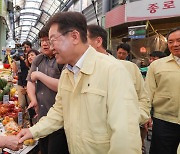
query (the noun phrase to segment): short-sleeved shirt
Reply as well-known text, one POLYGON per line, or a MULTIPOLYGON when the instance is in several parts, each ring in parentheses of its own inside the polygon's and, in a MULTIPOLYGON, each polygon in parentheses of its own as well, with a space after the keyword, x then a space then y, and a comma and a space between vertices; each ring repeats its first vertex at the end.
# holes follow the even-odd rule
MULTIPOLYGON (((27 80, 30 81, 31 81, 31 79, 30 77, 32 72, 37 70, 53 78, 59 79, 63 65, 58 65, 56 62, 56 61, 55 57, 50 58, 42 54, 39 54, 34 60, 31 66, 31 68, 28 74, 27 80)), ((39 108, 39 118, 46 115, 49 110, 55 102, 55 100, 56 92, 50 89, 44 84, 40 81, 38 80, 36 84, 36 97, 38 102, 39 108)))

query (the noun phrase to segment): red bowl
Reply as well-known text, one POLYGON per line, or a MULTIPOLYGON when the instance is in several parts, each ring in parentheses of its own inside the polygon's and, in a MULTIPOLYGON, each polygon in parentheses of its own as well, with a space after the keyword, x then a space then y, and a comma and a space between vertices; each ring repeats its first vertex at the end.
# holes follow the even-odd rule
POLYGON ((10 64, 5 63, 3 64, 4 68, 8 69, 9 67, 10 69, 10 64))

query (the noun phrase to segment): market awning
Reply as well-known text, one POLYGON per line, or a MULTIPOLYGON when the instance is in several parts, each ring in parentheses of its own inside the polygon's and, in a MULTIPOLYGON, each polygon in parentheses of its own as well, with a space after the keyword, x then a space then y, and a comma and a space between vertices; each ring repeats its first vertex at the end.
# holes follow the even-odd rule
POLYGON ((28 40, 32 42, 35 42, 37 38, 37 36, 39 32, 46 23, 48 20, 52 15, 60 10, 61 10, 71 1, 69 0, 14 0, 14 4, 15 12, 14 11, 15 19, 15 26, 14 24, 15 30, 15 38, 17 42, 21 43, 26 40, 28 40))

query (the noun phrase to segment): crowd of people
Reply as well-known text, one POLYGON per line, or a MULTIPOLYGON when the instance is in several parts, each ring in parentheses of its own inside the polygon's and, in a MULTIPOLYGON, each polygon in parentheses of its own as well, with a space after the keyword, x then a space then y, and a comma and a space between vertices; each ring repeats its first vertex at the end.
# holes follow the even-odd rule
POLYGON ((14 62, 13 67, 14 72, 18 74, 19 79, 18 81, 19 89, 18 94, 22 107, 34 108, 36 113, 37 121, 32 127, 22 129, 17 136, 11 136, 0 138, 0 147, 6 147, 15 150, 22 148, 23 141, 30 138, 39 139, 39 142, 41 154, 79 154, 83 153, 100 154, 144 154, 144 140, 149 127, 152 127, 152 138, 149 154, 176 154, 178 146, 180 142, 180 75, 180 28, 176 28, 170 31, 167 36, 167 42, 168 48, 171 54, 167 56, 161 51, 155 51, 150 53, 150 64, 147 68, 147 74, 144 80, 140 70, 136 64, 126 60, 131 50, 130 46, 126 43, 122 43, 117 46, 117 60, 107 48, 107 32, 101 27, 97 25, 87 25, 85 17, 81 13, 75 12, 59 12, 49 19, 47 24, 39 33, 41 53, 33 49, 30 42, 24 42, 24 55, 14 62), (22 81, 22 76, 26 80, 22 81))

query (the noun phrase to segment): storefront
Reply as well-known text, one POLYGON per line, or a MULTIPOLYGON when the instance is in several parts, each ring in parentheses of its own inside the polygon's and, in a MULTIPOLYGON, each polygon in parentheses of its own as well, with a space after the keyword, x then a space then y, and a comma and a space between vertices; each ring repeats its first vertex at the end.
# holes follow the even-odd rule
POLYGON ((106 13, 105 20, 105 27, 110 30, 110 47, 114 52, 114 56, 115 54, 116 48, 119 43, 123 41, 127 41, 131 46, 133 55, 137 58, 142 57, 142 53, 140 51, 140 47, 145 47, 147 51, 147 54, 155 50, 164 51, 166 48, 166 39, 165 37, 169 30, 176 27, 180 26, 180 17, 179 19, 180 14, 179 9, 180 11, 180 1, 176 0, 172 1, 173 0, 164 0, 160 1, 156 0, 150 1, 143 0, 121 5, 106 13), (137 26, 141 25, 145 25, 146 34, 146 38, 140 38, 128 39, 129 37, 128 31, 128 27, 137 26))

